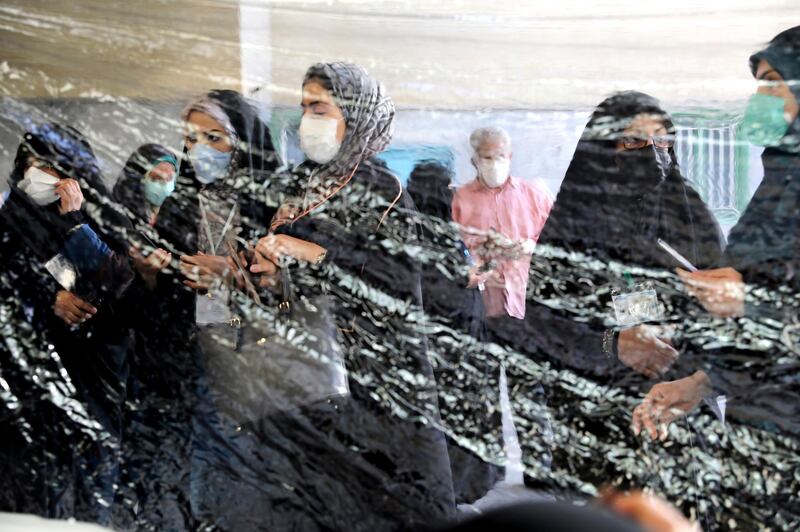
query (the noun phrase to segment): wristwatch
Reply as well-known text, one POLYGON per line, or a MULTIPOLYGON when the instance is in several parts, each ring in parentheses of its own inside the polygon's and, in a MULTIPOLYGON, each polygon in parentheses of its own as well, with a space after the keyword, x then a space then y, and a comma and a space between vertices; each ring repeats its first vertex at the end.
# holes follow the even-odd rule
POLYGON ((603 335, 602 346, 602 350, 605 356, 610 359, 613 359, 617 357, 618 331, 611 329, 606 329, 603 335))

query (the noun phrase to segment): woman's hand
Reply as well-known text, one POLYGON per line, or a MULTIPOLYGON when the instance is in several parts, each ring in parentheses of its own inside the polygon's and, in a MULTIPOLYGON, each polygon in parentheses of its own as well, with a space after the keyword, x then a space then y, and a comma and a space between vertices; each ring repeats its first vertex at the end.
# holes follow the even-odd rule
POLYGON ((263 288, 276 289, 279 284, 279 269, 277 265, 271 261, 265 258, 260 253, 255 253, 253 260, 253 264, 250 268, 251 272, 259 274, 257 282, 258 286, 263 288))
POLYGON ((664 327, 649 325, 640 325, 635 327, 622 330, 619 334, 617 350, 619 360, 628 367, 650 378, 657 378, 666 373, 677 360, 680 354, 672 345, 670 340, 671 330, 664 327))
POLYGON ((95 307, 79 297, 65 290, 61 290, 56 295, 56 299, 53 308, 55 315, 71 326, 75 326, 80 324, 91 318, 98 311, 95 307))
POLYGON ((233 273, 236 269, 233 260, 228 257, 212 255, 207 255, 202 252, 197 255, 192 256, 182 255, 180 258, 180 266, 181 272, 187 279, 182 284, 193 289, 209 289, 216 283, 221 281, 223 282, 233 278, 233 273))
POLYGON ((670 423, 686 415, 697 407, 704 397, 711 392, 711 384, 707 375, 702 371, 697 371, 691 376, 677 380, 654 385, 645 397, 641 404, 634 409, 632 420, 632 429, 638 436, 644 427, 652 440, 659 438, 659 427, 660 429, 660 440, 665 441, 668 435, 668 427, 670 423))
POLYGON ((312 263, 318 261, 320 257, 324 257, 325 249, 317 244, 286 235, 270 235, 260 239, 256 246, 256 257, 250 269, 251 273, 269 273, 276 265, 281 263, 282 258, 289 257, 299 261, 312 263))
POLYGON ((139 247, 133 245, 129 250, 129 254, 133 262, 136 269, 148 285, 152 287, 155 283, 157 275, 161 271, 168 266, 172 258, 172 254, 161 248, 156 249, 146 257, 142 253, 139 247))
POLYGON ((84 200, 78 181, 74 179, 61 179, 55 188, 55 192, 60 198, 59 213, 62 215, 70 212, 79 211, 84 200))
POLYGON ((717 317, 738 317, 744 315, 745 286, 741 274, 732 267, 690 272, 677 268, 677 273, 684 283, 688 292, 695 297, 708 312, 717 317))

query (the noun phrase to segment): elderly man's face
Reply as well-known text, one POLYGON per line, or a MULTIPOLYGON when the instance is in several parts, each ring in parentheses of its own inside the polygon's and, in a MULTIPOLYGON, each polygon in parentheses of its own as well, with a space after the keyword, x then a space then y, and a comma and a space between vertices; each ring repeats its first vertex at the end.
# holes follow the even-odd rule
POLYGON ((477 177, 484 185, 490 188, 497 188, 502 186, 507 180, 509 176, 511 152, 507 144, 500 142, 496 142, 489 140, 485 140, 476 150, 472 162, 477 171, 477 177))
POLYGON ((477 149, 475 154, 476 158, 476 162, 480 162, 482 160, 494 160, 504 158, 511 158, 511 151, 503 143, 487 141, 485 142, 477 149))

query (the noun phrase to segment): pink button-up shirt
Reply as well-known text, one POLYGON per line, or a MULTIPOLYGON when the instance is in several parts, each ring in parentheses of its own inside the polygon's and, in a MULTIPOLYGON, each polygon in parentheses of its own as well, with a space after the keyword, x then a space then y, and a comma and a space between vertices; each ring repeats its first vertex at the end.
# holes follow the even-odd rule
POLYGON ((489 188, 476 179, 457 189, 453 199, 452 212, 454 221, 463 227, 462 235, 466 246, 479 263, 494 259, 497 264, 493 278, 485 283, 483 294, 484 305, 487 317, 507 315, 524 320, 526 295, 531 256, 525 255, 516 260, 505 260, 481 256, 476 250, 487 237, 474 234, 470 229, 489 232, 493 230, 514 241, 530 240, 536 243, 553 205, 552 195, 543 187, 511 176, 503 186, 495 189, 489 188))

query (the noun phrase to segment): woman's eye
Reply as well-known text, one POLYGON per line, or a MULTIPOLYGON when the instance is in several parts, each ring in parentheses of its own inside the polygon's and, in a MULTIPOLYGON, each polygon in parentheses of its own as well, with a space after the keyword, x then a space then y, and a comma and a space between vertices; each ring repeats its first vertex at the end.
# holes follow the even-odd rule
POLYGON ((197 137, 194 135, 185 135, 184 138, 184 140, 186 143, 193 144, 197 142, 197 137))
POLYGON ((206 138, 210 143, 214 143, 218 142, 222 140, 222 137, 218 135, 212 134, 208 134, 207 133, 206 138))

